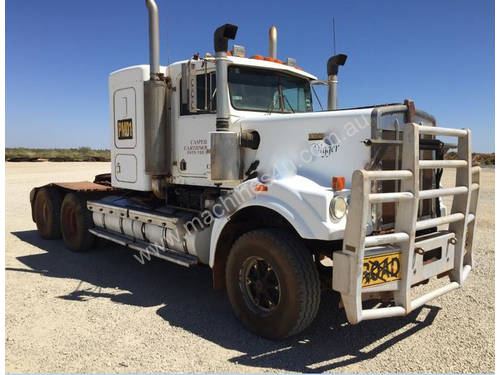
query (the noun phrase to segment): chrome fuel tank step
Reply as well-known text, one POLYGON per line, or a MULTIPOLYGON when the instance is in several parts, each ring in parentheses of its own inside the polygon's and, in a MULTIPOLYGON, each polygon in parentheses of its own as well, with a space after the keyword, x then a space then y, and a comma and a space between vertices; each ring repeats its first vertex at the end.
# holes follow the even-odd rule
POLYGON ((149 245, 155 248, 165 249, 183 256, 192 256, 202 263, 208 263, 209 257, 209 249, 211 228, 199 228, 189 224, 196 217, 193 213, 164 207, 160 207, 153 210, 134 204, 129 200, 115 200, 107 198, 108 200, 87 201, 87 209, 92 212, 92 217, 95 227, 95 235, 105 238, 118 243, 126 242, 127 246, 133 248, 138 247, 143 248, 149 245))
POLYGON ((188 267, 198 264, 198 258, 189 254, 184 254, 159 246, 155 246, 142 241, 133 241, 129 238, 122 235, 111 233, 101 229, 94 228, 89 230, 90 232, 98 237, 108 240, 137 251, 147 254, 144 258, 148 259, 148 256, 152 256, 178 264, 183 266, 188 267))

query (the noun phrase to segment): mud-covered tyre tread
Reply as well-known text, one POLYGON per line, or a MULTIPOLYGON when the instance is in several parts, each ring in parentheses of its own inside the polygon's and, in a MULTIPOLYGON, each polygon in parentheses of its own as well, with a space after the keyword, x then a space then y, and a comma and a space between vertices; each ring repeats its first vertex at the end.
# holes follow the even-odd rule
POLYGON ((38 233, 42 238, 50 240, 61 238, 60 221, 60 211, 62 203, 62 194, 57 188, 51 187, 43 187, 37 191, 33 209, 34 209, 34 217, 38 233), (52 217, 51 222, 47 223, 43 222, 40 217, 41 213, 39 210, 41 209, 39 201, 43 199, 49 200, 52 206, 51 215, 52 217))
POLYGON ((79 193, 68 193, 65 197, 61 206, 61 212, 60 216, 61 220, 61 229, 62 237, 66 247, 73 252, 84 252, 89 250, 94 245, 96 237, 87 230, 94 227, 92 217, 86 206, 86 199, 79 193), (69 238, 65 235, 62 221, 64 217, 63 213, 65 209, 66 205, 72 205, 77 212, 78 220, 79 235, 74 238, 69 238))
MULTIPOLYGON (((283 336, 267 337, 274 339, 283 339, 298 334, 308 327, 316 317, 319 308, 321 295, 320 279, 311 254, 307 248, 291 233, 285 230, 274 228, 260 229, 245 233, 234 242, 233 249, 238 249, 241 244, 254 240, 258 240, 269 241, 275 244, 275 248, 280 249, 280 256, 285 256, 291 265, 294 273, 298 279, 298 298, 300 307, 298 316, 292 327, 283 336)), ((231 250, 227 264, 226 271, 226 280, 229 280, 230 267, 232 267, 232 259, 233 250, 231 250)), ((228 293, 229 295, 230 286, 228 286, 228 293)), ((236 307, 232 302, 233 308, 236 307)))

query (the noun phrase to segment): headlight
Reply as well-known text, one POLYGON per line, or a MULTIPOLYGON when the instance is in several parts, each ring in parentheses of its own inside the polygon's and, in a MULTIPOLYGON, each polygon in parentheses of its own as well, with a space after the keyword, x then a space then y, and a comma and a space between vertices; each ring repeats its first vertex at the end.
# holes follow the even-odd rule
POLYGON ((343 218, 345 216, 347 209, 347 204, 343 196, 337 196, 332 199, 330 203, 329 210, 331 218, 335 220, 339 220, 343 218))

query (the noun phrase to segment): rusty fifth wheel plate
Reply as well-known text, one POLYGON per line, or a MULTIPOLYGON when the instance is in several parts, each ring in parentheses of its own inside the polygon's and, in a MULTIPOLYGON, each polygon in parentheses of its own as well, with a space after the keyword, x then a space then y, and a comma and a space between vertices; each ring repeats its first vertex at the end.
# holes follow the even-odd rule
POLYGON ((400 253, 392 253, 388 254, 384 254, 368 257, 364 259, 363 266, 362 287, 366 287, 401 279, 401 266, 400 253))

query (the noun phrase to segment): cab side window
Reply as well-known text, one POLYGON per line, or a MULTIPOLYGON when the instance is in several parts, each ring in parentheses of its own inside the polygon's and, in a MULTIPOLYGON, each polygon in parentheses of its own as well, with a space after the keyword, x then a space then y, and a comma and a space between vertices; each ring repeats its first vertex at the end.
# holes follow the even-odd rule
MULTIPOLYGON (((216 77, 214 72, 206 74, 200 74, 196 76, 197 84, 197 113, 190 113, 188 109, 188 104, 184 104, 180 100, 180 115, 191 115, 211 113, 215 113, 216 109, 216 97, 215 93, 216 83, 216 77)), ((183 88, 182 81, 181 79, 180 88, 181 88, 180 97, 182 98, 183 93, 182 92, 183 88)))

